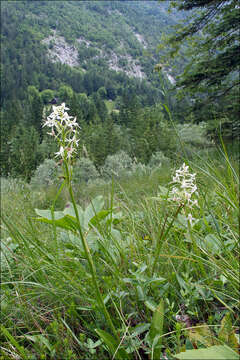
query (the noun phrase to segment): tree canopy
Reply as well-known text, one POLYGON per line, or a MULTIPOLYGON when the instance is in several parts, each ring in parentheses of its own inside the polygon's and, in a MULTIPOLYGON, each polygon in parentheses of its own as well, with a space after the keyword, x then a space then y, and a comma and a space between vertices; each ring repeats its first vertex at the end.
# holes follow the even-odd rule
POLYGON ((201 98, 207 100, 216 99, 237 90, 239 85, 239 79, 237 72, 239 69, 240 58, 239 33, 240 8, 237 0, 181 0, 183 1, 172 2, 170 7, 176 7, 178 10, 189 11, 190 14, 187 23, 181 24, 176 27, 177 31, 172 33, 166 38, 164 43, 171 46, 164 58, 164 60, 173 58, 182 53, 187 63, 182 74, 178 77, 176 85, 177 88, 190 90, 193 93, 204 93, 208 95, 201 98))

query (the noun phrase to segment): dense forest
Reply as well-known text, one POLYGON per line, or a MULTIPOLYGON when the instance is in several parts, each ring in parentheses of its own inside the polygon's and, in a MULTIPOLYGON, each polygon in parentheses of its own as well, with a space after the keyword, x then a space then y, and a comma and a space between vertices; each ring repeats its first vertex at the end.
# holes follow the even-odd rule
MULTIPOLYGON (((98 168, 102 166, 107 156, 124 149, 132 158, 144 163, 148 163, 152 154, 159 151, 165 151, 168 155, 177 149, 168 115, 161 104, 166 102, 174 117, 176 123, 199 123, 204 119, 208 124, 208 131, 212 136, 219 124, 215 114, 221 112, 221 123, 227 123, 228 136, 232 136, 232 120, 226 119, 220 101, 189 111, 190 106, 195 100, 191 93, 183 97, 174 86, 176 77, 180 74, 187 63, 186 44, 180 55, 172 61, 166 62, 159 73, 157 66, 167 54, 167 48, 161 38, 171 34, 172 26, 186 18, 186 11, 168 10, 168 2, 103 1, 99 2, 85 1, 3 1, 1 8, 2 27, 1 32, 2 49, 1 60, 2 77, 1 81, 2 89, 1 103, 2 143, 1 161, 3 175, 21 176, 29 180, 37 166, 46 159, 54 157, 55 145, 50 143, 42 129, 43 110, 47 116, 51 102, 60 103, 65 102, 77 118, 81 128, 81 141, 87 150, 88 156, 98 168)), ((230 97, 224 111, 236 114, 236 102, 230 97)), ((83 156, 82 149, 78 156, 83 156)))
POLYGON ((90 158, 98 168, 102 166, 107 156, 124 149, 132 157, 146 164, 154 152, 176 150, 171 128, 166 110, 160 108, 163 103, 167 104, 177 123, 200 123, 204 120, 207 124, 207 131, 213 138, 220 123, 228 138, 236 137, 237 95, 235 89, 230 88, 230 94, 224 92, 224 102, 217 97, 213 98, 216 86, 211 89, 212 96, 209 103, 209 87, 202 86, 201 93, 197 92, 193 85, 190 92, 185 93, 181 82, 179 89, 175 85, 175 80, 190 64, 189 59, 197 60, 190 52, 192 44, 184 42, 179 56, 172 58, 168 56, 168 36, 171 36, 172 28, 186 18, 186 11, 168 10, 168 2, 120 1, 106 1, 96 2, 88 1, 68 2, 50 1, 4 1, 1 7, 2 27, 1 32, 2 50, 1 61, 2 77, 1 81, 2 89, 1 103, 2 143, 1 161, 3 175, 21 176, 29 180, 37 166, 47 158, 52 158, 55 150, 46 138, 42 128, 43 109, 47 113, 50 109, 51 102, 60 103, 65 101, 81 125, 81 140, 88 152, 90 158))

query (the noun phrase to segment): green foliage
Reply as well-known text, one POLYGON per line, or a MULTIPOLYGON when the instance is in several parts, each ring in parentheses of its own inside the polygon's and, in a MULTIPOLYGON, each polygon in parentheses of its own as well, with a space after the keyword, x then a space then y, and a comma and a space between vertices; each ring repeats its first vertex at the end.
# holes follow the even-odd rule
POLYGON ((121 151, 117 153, 116 154, 107 156, 107 157, 103 166, 101 169, 101 173, 103 177, 109 180, 115 177, 117 178, 128 175, 131 171, 133 166, 133 162, 129 155, 125 152, 121 151))
POLYGON ((73 91, 71 87, 69 86, 63 85, 59 88, 58 93, 58 95, 61 101, 61 102, 65 102, 69 104, 70 101, 73 96, 73 91))
MULTIPOLYGON (((175 22, 174 18, 161 14, 158 4, 126 4, 98 3, 93 6, 90 2, 80 3, 36 3, 34 8, 32 1, 19 3, 5 2, 2 8, 2 17, 3 21, 2 32, 3 52, 1 60, 2 70, 2 90, 3 95, 1 99, 5 115, 2 126, 6 129, 7 141, 11 141, 13 136, 13 125, 17 125, 18 121, 33 125, 42 137, 41 125, 43 105, 47 105, 53 94, 59 93, 59 101, 66 101, 68 104, 73 101, 73 95, 85 94, 92 95, 97 92, 101 99, 108 99, 113 100, 122 93, 123 89, 130 86, 140 96, 145 104, 153 104, 159 93, 158 89, 159 84, 157 76, 152 76, 152 68, 154 61, 151 57, 143 58, 142 53, 143 47, 134 34, 132 28, 136 27, 135 31, 146 32, 146 40, 149 44, 149 52, 154 52, 155 36, 152 34, 158 31, 157 23, 175 22), (80 66, 71 67, 65 64, 57 63, 52 63, 48 56, 48 45, 43 41, 51 35, 50 46, 52 51, 57 41, 57 36, 63 36, 72 46, 80 51, 84 48, 83 54, 84 58, 80 66), (156 83, 141 81, 136 78, 129 78, 124 72, 120 73, 110 70, 108 62, 115 53, 118 58, 128 53, 135 61, 141 57, 143 69, 156 83), (148 24, 147 28, 143 27, 142 22, 143 18, 148 24), (71 19, 71 25, 67 19, 68 15, 71 19), (52 31, 56 31, 56 39, 52 31), (92 57, 87 57, 90 52, 92 57), (119 18, 118 12, 122 14, 119 18), (86 69, 84 73, 82 66, 86 69), (149 16, 148 21, 145 16, 149 16)), ((104 105, 97 96, 95 100, 89 98, 87 104, 82 104, 79 98, 75 115, 89 123, 96 120, 98 115, 104 122, 107 113, 104 105)), ((3 166, 6 175, 11 170, 5 155, 3 166)), ((101 161, 97 161, 99 165, 101 161)))
POLYGON ((124 349, 121 349, 119 350, 118 344, 114 338, 111 335, 104 331, 99 329, 96 329, 96 331, 99 336, 107 346, 109 350, 109 351, 116 359, 120 360, 129 359, 129 357, 127 353, 124 349))
MULTIPOLYGON (((176 77, 180 72, 187 59, 182 59, 170 67, 162 63, 162 56, 168 53, 165 48, 157 55, 155 48, 160 28, 168 33, 167 25, 172 25, 181 19, 185 21, 185 15, 180 12, 166 13, 168 3, 126 2, 122 3, 100 2, 92 4, 88 2, 70 2, 63 4, 56 2, 34 4, 30 2, 20 2, 16 7, 12 2, 5 2, 2 8, 3 28, 2 85, 1 136, 2 142, 1 161, 4 176, 22 176, 29 179, 36 167, 47 158, 53 158, 55 150, 51 141, 46 139, 45 131, 42 127, 42 111, 49 112, 49 102, 55 97, 58 102, 66 102, 71 109, 71 115, 76 116, 81 129, 81 139, 96 167, 100 170, 108 155, 112 155, 122 150, 145 165, 149 162, 153 153, 162 151, 165 156, 174 158, 174 151, 179 152, 178 140, 164 108, 161 103, 167 102, 182 138, 187 144, 189 156, 197 148, 208 146, 203 128, 199 125, 177 125, 178 121, 182 124, 186 120, 202 123, 203 119, 207 122, 207 131, 216 142, 220 130, 225 140, 230 141, 238 136, 239 128, 237 123, 238 109, 237 95, 234 91, 226 97, 226 101, 213 101, 207 108, 200 105, 206 96, 181 98, 181 91, 174 91, 167 80, 168 73, 176 77), (19 128, 31 126, 37 130, 39 147, 37 156, 35 151, 27 151, 30 169, 26 171, 19 166, 19 128), (61 35, 68 43, 66 48, 80 53, 81 61, 78 65, 72 66, 58 62, 54 64, 48 56, 49 49, 47 39, 49 39, 52 52, 55 48, 61 35), (132 62, 140 66, 146 77, 141 79, 123 71, 115 71, 110 68, 110 62, 128 70, 132 62), (154 65, 161 61, 162 76, 160 77, 153 69, 154 65), (190 110, 191 103, 195 107, 194 114, 190 110), (67 21, 69 15, 72 22, 67 21)), ((236 26, 234 19, 237 11, 232 2, 221 7, 210 2, 211 9, 217 6, 221 20, 227 25, 227 38, 231 27, 236 26), (232 10, 231 15, 227 16, 227 6, 232 10)), ((222 84, 210 88, 211 95, 215 96, 217 90, 223 90, 222 84)), ((202 42, 210 40, 205 35, 198 40, 202 42)), ((216 23, 209 30, 209 34, 217 29, 216 23)), ((191 53, 193 45, 184 47, 191 53)), ((211 61, 211 50, 206 59, 211 61)), ((228 84, 236 78, 233 74, 228 84)), ((194 67, 190 66, 187 71, 191 72, 194 67)), ((201 63, 202 59, 198 59, 196 66, 201 63)), ((174 38, 174 32, 169 37, 174 38)), ((203 91, 207 90, 204 84, 203 91)), ((182 37, 181 32, 177 36, 182 37)))
POLYGON ((107 97, 107 92, 105 87, 101 87, 98 89, 98 93, 101 98, 104 99, 107 97))
POLYGON ((217 345, 219 346, 214 346, 204 349, 192 350, 188 350, 185 352, 176 355, 174 356, 178 359, 188 360, 197 360, 201 358, 201 359, 206 360, 220 360, 239 359, 238 354, 237 354, 228 347, 227 346, 217 345))
POLYGON ((93 162, 88 158, 79 158, 74 165, 73 174, 73 183, 76 184, 80 184, 83 182, 87 183, 96 181, 99 177, 99 174, 93 162))
POLYGON ((182 142, 185 144, 190 144, 197 147, 201 147, 208 146, 211 144, 207 136, 207 124, 202 122, 203 123, 197 124, 189 124, 187 123, 183 124, 179 124, 176 126, 177 130, 182 142))
POLYGON ((45 89, 47 90, 43 90, 40 95, 41 95, 41 98, 44 105, 48 104, 54 97, 54 91, 49 89, 45 89))
POLYGON ((43 163, 38 166, 33 175, 30 183, 35 187, 46 187, 50 185, 53 185, 57 181, 59 173, 59 170, 57 164, 54 160, 49 159, 45 159, 43 163))
POLYGON ((183 10, 191 12, 187 22, 181 23, 174 29, 176 30, 164 39, 161 47, 167 44, 169 49, 166 53, 161 62, 164 63, 168 61, 173 64, 173 59, 184 57, 186 62, 183 71, 177 79, 176 87, 186 95, 186 90, 193 101, 191 105, 192 109, 196 114, 198 121, 202 121, 204 112, 216 112, 221 116, 222 112, 228 113, 234 119, 237 106, 236 99, 239 95, 239 79, 237 75, 239 64, 239 38, 238 34, 239 12, 238 2, 235 0, 228 1, 218 0, 217 1, 211 0, 196 2, 189 0, 185 0, 181 2, 172 2, 171 6, 175 7, 179 10, 183 10))
POLYGON ((222 359, 237 358, 238 341, 236 332, 239 322, 235 314, 239 309, 238 218, 238 197, 239 179, 238 164, 231 160, 225 152, 218 154, 214 151, 209 158, 195 157, 189 165, 196 174, 199 197, 199 208, 195 208, 192 213, 195 220, 190 229, 183 216, 174 218, 176 205, 167 202, 168 186, 175 169, 166 164, 157 171, 125 179, 118 178, 118 183, 98 186, 84 184, 74 190, 79 203, 77 207, 83 235, 88 242, 90 252, 96 268, 97 279, 105 306, 118 333, 115 337, 103 314, 102 307, 97 299, 89 265, 78 232, 77 219, 73 204, 66 199, 54 213, 50 210, 38 210, 39 221, 33 220, 36 216, 33 206, 40 204, 45 188, 33 193, 30 186, 21 181, 6 179, 2 180, 2 255, 3 259, 2 278, 1 323, 10 335, 2 334, 2 357, 7 358, 9 351, 17 358, 25 353, 27 358, 46 357, 86 360, 108 359, 113 357, 125 359, 162 357, 192 359, 205 356, 222 359), (220 244, 217 252, 205 244, 210 237, 213 244, 220 244), (56 226, 56 233, 53 227, 54 222, 56 226))
POLYGON ((164 303, 163 298, 160 303, 155 310, 153 316, 150 328, 149 335, 150 338, 152 342, 152 356, 153 358, 157 358, 161 356, 161 348, 163 331, 164 319, 164 303))
POLYGON ((152 154, 151 158, 150 159, 149 164, 148 164, 151 169, 156 168, 169 164, 170 159, 165 156, 163 152, 159 151, 157 152, 152 154))
POLYGON ((40 154, 39 141, 39 135, 34 126, 27 127, 21 124, 16 127, 14 136, 10 142, 9 161, 11 165, 11 172, 13 176, 18 176, 20 175, 29 181, 36 167, 39 163, 41 158, 40 154))

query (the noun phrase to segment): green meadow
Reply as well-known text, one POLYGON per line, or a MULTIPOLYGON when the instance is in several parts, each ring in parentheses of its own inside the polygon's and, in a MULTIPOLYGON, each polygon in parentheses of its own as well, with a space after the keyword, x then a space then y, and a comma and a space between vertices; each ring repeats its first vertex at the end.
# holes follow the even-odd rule
POLYGON ((213 359, 220 350, 219 359, 237 359, 238 339, 237 333, 239 302, 239 251, 238 204, 239 198, 238 155, 230 156, 225 147, 210 150, 209 155, 195 155, 189 160, 183 157, 145 173, 129 173, 105 182, 73 185, 72 189, 78 212, 81 231, 80 235, 67 185, 59 195, 59 189, 63 181, 60 176, 51 186, 35 186, 16 179, 2 179, 1 188, 2 205, 1 246, 2 291, 1 320, 2 359, 179 359, 198 359, 201 351, 209 351, 206 356, 213 359), (186 204, 171 201, 172 178, 184 161, 189 167, 189 173, 195 173, 197 206, 188 209, 186 204), (86 253, 81 236, 88 245, 91 261, 86 253), (188 220, 186 213, 191 213, 193 221, 188 220))

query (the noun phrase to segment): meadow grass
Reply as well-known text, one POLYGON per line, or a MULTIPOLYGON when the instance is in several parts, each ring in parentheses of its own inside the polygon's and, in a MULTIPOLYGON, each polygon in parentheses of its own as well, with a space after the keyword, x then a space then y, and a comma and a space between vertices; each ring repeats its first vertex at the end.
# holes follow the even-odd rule
MULTIPOLYGON (((34 190, 29 185, 17 180, 2 179, 2 280, 1 347, 2 359, 160 359, 175 359, 174 354, 188 349, 224 343, 236 351, 235 331, 239 323, 238 315, 239 307, 239 212, 239 182, 238 161, 229 158, 224 149, 210 157, 194 157, 188 163, 192 172, 196 173, 199 206, 191 211, 195 220, 191 228, 180 205, 169 204, 165 191, 169 191, 169 183, 180 164, 172 164, 141 176, 134 175, 108 184, 74 187, 75 201, 82 206, 85 217, 89 215, 91 201, 101 194, 104 200, 104 207, 99 206, 100 211, 109 210, 107 217, 95 217, 95 223, 88 222, 81 230, 88 243, 95 268, 99 290, 116 333, 114 334, 96 297, 96 291, 90 266, 78 234, 59 228, 55 229, 50 225, 37 221, 35 209, 49 209, 58 189, 58 184, 49 188, 34 190), (220 322, 228 316, 228 328, 220 322), (193 326, 201 330, 189 330, 193 326)), ((56 202, 56 209, 61 211, 71 199, 65 190, 56 202)))

